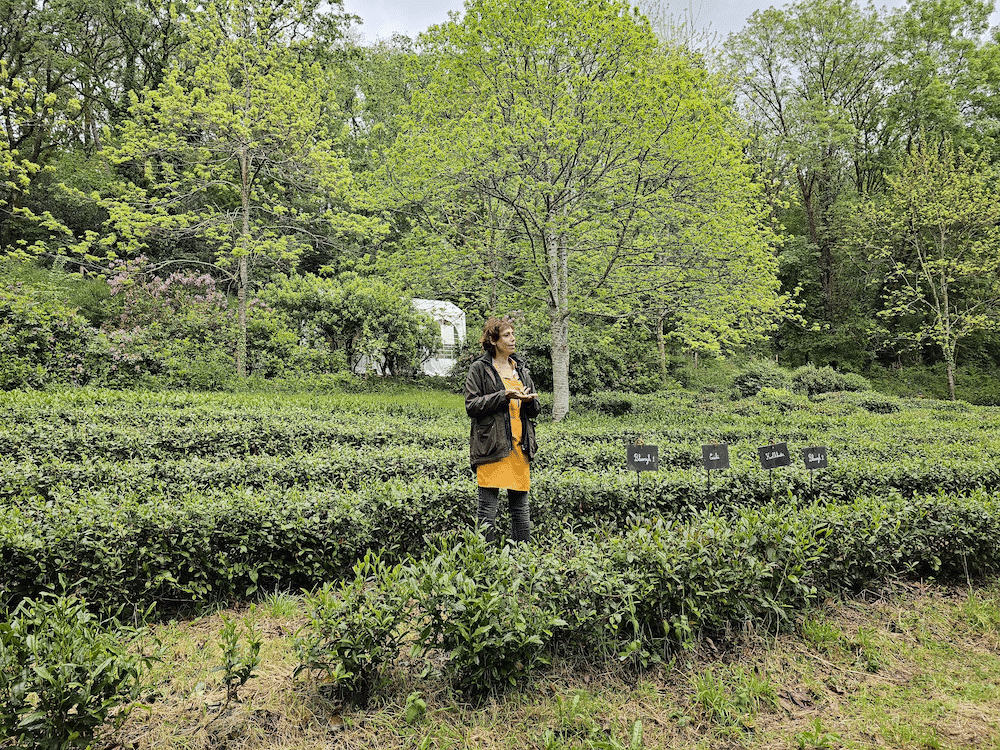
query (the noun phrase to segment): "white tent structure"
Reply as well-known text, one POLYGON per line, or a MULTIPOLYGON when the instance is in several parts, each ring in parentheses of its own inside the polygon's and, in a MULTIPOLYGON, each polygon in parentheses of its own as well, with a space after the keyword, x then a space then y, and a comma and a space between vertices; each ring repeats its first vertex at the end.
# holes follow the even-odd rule
POLYGON ((457 361, 459 348, 466 338, 466 317, 464 311, 452 303, 444 300, 435 300, 415 298, 411 301, 417 310, 430 314, 439 326, 442 343, 440 349, 431 356, 423 365, 423 373, 434 376, 445 376, 457 361))

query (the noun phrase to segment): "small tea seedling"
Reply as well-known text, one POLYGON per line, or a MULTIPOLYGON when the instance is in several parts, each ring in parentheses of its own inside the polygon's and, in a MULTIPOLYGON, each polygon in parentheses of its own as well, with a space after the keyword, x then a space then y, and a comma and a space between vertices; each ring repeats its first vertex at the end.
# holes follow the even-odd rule
POLYGON ((300 662, 294 673, 323 672, 333 680, 342 699, 362 705, 367 703, 371 692, 381 678, 383 668, 397 657, 403 637, 401 625, 408 619, 409 603, 402 565, 390 566, 380 559, 378 554, 370 551, 353 567, 354 577, 337 585, 327 584, 306 599, 311 621, 296 638, 296 648, 300 662))
POLYGON ((838 649, 842 634, 839 628, 832 624, 822 615, 811 615, 804 618, 799 627, 802 637, 807 641, 813 644, 821 651, 825 653, 830 653, 838 649))
POLYGON ((244 620, 244 630, 240 631, 235 620, 223 616, 223 626, 220 631, 220 638, 223 654, 223 663, 213 671, 223 672, 223 683, 226 688, 226 705, 234 701, 238 702, 238 689, 247 683, 251 678, 256 676, 255 670, 261 665, 260 651, 262 643, 262 638, 252 619, 252 614, 244 620), (246 646, 242 645, 244 632, 247 640, 246 646))
POLYGON ((821 719, 816 717, 811 728, 798 733, 795 736, 798 750, 822 750, 835 747, 841 738, 836 734, 825 730, 822 723, 821 719))
POLYGON ((695 691, 694 702, 704 709, 709 719, 722 726, 748 726, 761 710, 770 709, 777 705, 777 698, 775 688, 769 680, 737 665, 729 675, 717 675, 711 668, 693 678, 695 691))
POLYGON ((624 744, 613 738, 602 740, 591 741, 587 744, 594 750, 641 750, 644 746, 642 737, 643 733, 643 726, 641 720, 636 720, 632 725, 630 730, 628 744, 624 744))
POLYGON ((426 714, 427 708, 426 702, 422 697, 419 691, 414 691, 409 694, 407 698, 405 713, 405 720, 408 725, 415 725, 426 714))

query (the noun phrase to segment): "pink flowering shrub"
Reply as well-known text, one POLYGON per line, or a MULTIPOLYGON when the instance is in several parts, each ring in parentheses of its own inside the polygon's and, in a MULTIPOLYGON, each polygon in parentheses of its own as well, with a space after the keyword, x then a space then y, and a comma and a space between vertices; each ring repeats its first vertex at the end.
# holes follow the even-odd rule
MULTIPOLYGON (((210 274, 184 270, 161 277, 152 271, 146 258, 117 262, 108 281, 115 309, 102 326, 110 352, 101 379, 110 386, 124 387, 155 379, 163 385, 204 390, 218 388, 235 374, 235 354, 238 333, 235 303, 210 274)), ((254 297, 247 302, 248 369, 250 374, 266 377, 325 371, 329 354, 303 346, 287 318, 254 297)))
POLYGON ((154 376, 168 385, 201 389, 219 388, 235 371, 233 356, 236 343, 236 322, 227 297, 210 274, 181 270, 162 277, 152 271, 146 258, 140 257, 131 261, 119 261, 113 264, 108 284, 114 309, 102 326, 109 351, 100 379, 107 384, 120 387, 140 384, 154 376))

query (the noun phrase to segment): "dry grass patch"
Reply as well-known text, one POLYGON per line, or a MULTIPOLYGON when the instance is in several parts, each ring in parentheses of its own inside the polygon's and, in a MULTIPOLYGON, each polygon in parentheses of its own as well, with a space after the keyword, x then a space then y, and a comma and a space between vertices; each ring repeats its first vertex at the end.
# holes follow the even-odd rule
POLYGON ((101 749, 340 748, 432 748, 580 750, 655 748, 776 750, 790 748, 1000 749, 1000 586, 993 584, 970 589, 898 584, 882 592, 848 602, 832 602, 804 617, 795 632, 769 638, 742 631, 723 639, 701 639, 698 651, 637 676, 612 664, 588 664, 584 659, 560 659, 517 690, 476 707, 461 701, 442 679, 440 666, 402 653, 369 707, 359 710, 339 706, 327 684, 291 676, 297 664, 292 640, 306 617, 285 605, 281 617, 261 605, 255 614, 263 637, 260 672, 239 690, 239 702, 228 703, 220 672, 222 615, 245 618, 247 610, 231 611, 152 628, 162 647, 162 661, 151 674, 154 689, 145 711, 136 711, 119 731, 105 734, 101 749))

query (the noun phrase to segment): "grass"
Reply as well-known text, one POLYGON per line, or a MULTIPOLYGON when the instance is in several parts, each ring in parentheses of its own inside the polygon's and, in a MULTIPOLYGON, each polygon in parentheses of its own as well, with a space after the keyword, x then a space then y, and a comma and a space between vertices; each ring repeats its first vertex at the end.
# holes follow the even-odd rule
POLYGON ((221 675, 223 617, 244 618, 248 610, 218 612, 187 621, 164 623, 152 628, 162 657, 150 675, 153 691, 143 710, 134 712, 119 731, 107 731, 97 748, 282 748, 308 750, 323 748, 429 748, 591 750, 655 748, 776 750, 782 748, 1000 749, 1000 583, 954 588, 899 583, 877 596, 836 603, 806 614, 794 632, 768 637, 743 632, 719 648, 711 638, 702 639, 700 650, 638 675, 613 664, 558 660, 519 689, 476 708, 461 702, 425 663, 402 652, 368 709, 346 709, 333 701, 322 683, 295 678, 294 634, 306 621, 301 597, 271 594, 256 607, 255 620, 263 635, 260 673, 239 689, 240 701, 227 704, 221 675))

